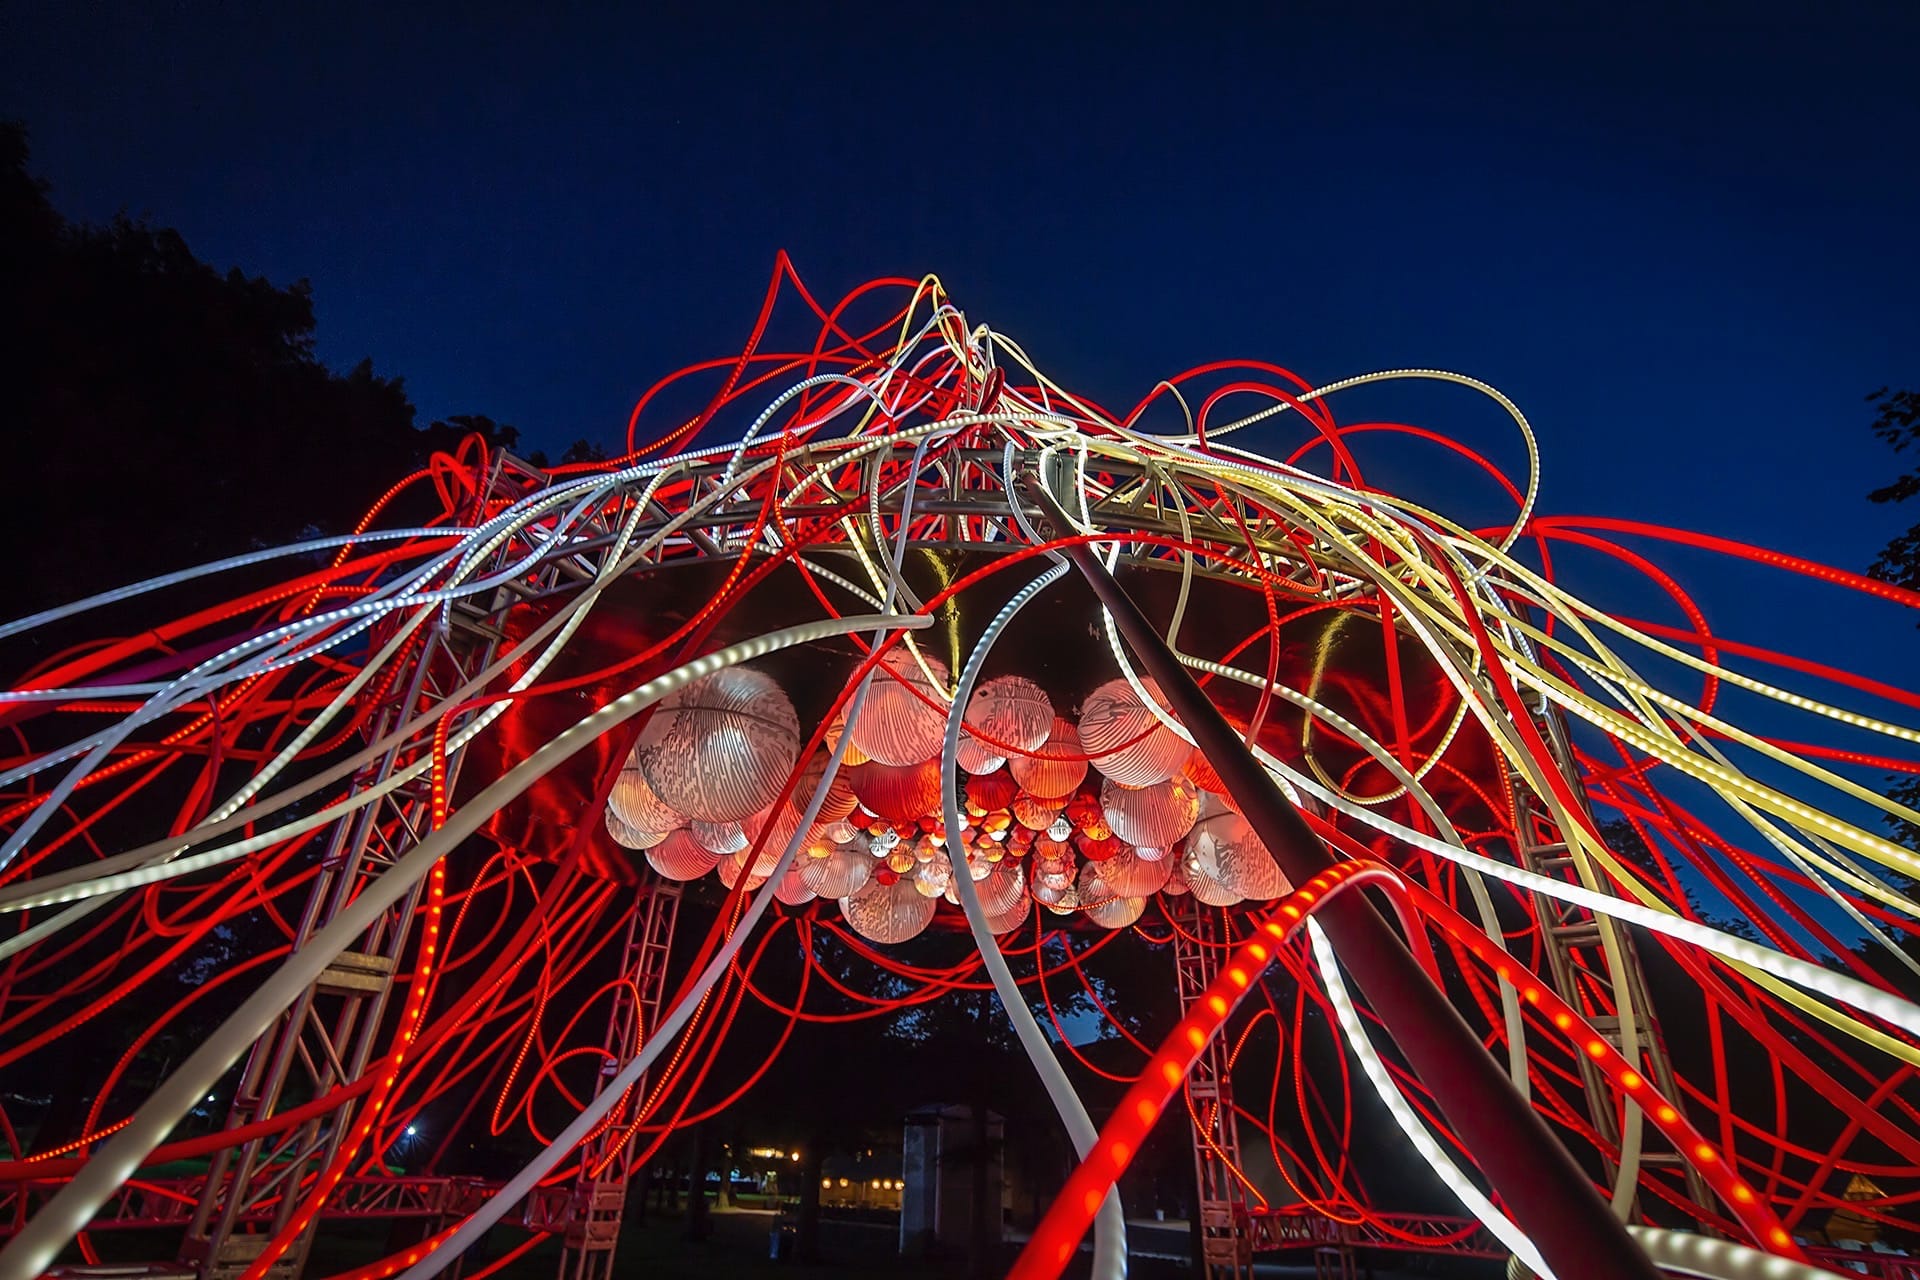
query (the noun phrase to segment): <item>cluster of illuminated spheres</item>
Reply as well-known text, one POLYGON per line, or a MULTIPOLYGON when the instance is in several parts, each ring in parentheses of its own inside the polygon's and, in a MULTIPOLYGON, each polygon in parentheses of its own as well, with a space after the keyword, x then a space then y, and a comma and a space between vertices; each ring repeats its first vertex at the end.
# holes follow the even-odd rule
MULTIPOLYGON (((1024 924, 1035 902, 1057 915, 1080 915, 1106 929, 1134 924, 1152 894, 1187 894, 1216 906, 1281 897, 1291 887, 1204 761, 1124 677, 1105 682, 1085 699, 1077 721, 1059 714, 1041 686, 1020 675, 985 680, 968 701, 958 751, 966 825, 956 840, 941 820, 940 754, 951 696, 947 666, 917 649, 886 654, 859 715, 827 727, 830 747, 846 736, 842 766, 776 895, 791 906, 816 898, 837 900, 851 928, 877 943, 903 943, 931 924, 941 899, 953 904, 957 850, 998 934, 1024 924)), ((806 737, 791 701, 771 676, 739 666, 697 680, 659 708, 627 760, 609 798, 608 832, 669 880, 690 881, 712 872, 731 890, 745 876, 749 890, 774 873, 803 816, 783 794, 806 737)), ((802 769, 802 793, 825 766, 822 752, 802 769)))

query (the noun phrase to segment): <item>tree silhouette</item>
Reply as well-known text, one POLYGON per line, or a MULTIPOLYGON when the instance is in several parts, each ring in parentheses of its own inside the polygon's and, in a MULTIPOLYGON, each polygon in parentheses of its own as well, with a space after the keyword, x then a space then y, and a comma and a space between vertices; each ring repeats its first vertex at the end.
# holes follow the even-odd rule
MULTIPOLYGON (((1897 453, 1920 444, 1920 393, 1912 390, 1892 391, 1883 387, 1866 398, 1880 407, 1871 430, 1897 453)), ((1889 541, 1868 571, 1872 577, 1920 591, 1920 522, 1889 541)), ((1874 503, 1902 503, 1920 494, 1920 466, 1916 466, 1885 486, 1867 495, 1874 503)), ((1920 777, 1894 775, 1889 781, 1888 796, 1910 807, 1920 806, 1920 777)), ((1895 838, 1913 848, 1920 849, 1920 827, 1889 815, 1884 819, 1895 834, 1895 838)))
POLYGON ((0 347, 8 366, 0 384, 0 421, 6 421, 14 482, 31 487, 0 506, 0 536, 13 554, 11 598, 0 610, 12 617, 197 562, 318 533, 347 531, 393 482, 470 431, 505 446, 518 434, 485 418, 455 418, 418 431, 401 379, 377 375, 368 360, 339 375, 314 356, 315 308, 306 280, 285 287, 201 262, 178 233, 123 214, 102 227, 69 221, 51 205, 46 185, 31 176, 25 128, 0 121, 0 347))

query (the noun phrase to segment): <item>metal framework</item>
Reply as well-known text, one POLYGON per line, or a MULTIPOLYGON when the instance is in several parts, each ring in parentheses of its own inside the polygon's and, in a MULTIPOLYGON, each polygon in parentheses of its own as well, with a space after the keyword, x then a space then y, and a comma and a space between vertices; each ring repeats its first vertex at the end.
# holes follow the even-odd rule
MULTIPOLYGON (((1550 977, 1557 993, 1575 1008, 1586 1010, 1592 1027, 1618 1049, 1622 1047, 1621 1021, 1616 1011, 1624 1004, 1634 1011, 1637 1027, 1638 1066, 1668 1099, 1681 1097, 1664 1038, 1655 1015, 1632 935, 1616 923, 1578 906, 1536 893, 1533 897, 1536 916, 1542 923, 1550 977), (1619 964, 1610 963, 1607 943, 1612 942, 1619 964)), ((1685 1197, 1704 1210, 1713 1206, 1711 1194, 1698 1170, 1639 1119, 1636 1103, 1624 1100, 1625 1115, 1607 1102, 1613 1091, 1590 1054, 1577 1055, 1589 1117, 1599 1137, 1604 1180, 1611 1182, 1619 1164, 1608 1152, 1621 1150, 1623 1117, 1655 1145, 1639 1156, 1641 1166, 1681 1170, 1685 1197)), ((1530 790, 1509 773, 1508 789, 1514 805, 1514 829, 1519 835, 1516 859, 1529 872, 1597 888, 1572 856, 1563 831, 1530 799, 1530 790)), ((1534 721, 1576 798, 1586 803, 1563 716, 1557 708, 1532 706, 1534 721)), ((1628 1208, 1644 1221, 1644 1204, 1628 1208)))
MULTIPOLYGON (((318 980, 255 1041, 229 1110, 227 1128, 251 1125, 359 1082, 373 1061, 397 972, 407 949, 422 888, 416 884, 374 922, 353 947, 336 954, 318 980)), ((241 1274, 293 1219, 307 1185, 334 1161, 359 1109, 355 1099, 292 1127, 215 1153, 195 1201, 178 1257, 206 1280, 228 1280, 241 1274)), ((391 791, 334 829, 297 929, 295 949, 305 944, 430 828, 431 788, 423 777, 391 791)), ((449 610, 448 617, 427 624, 421 640, 401 669, 387 703, 371 720, 376 740, 455 695, 491 663, 506 615, 519 600, 514 591, 496 590, 489 606, 449 610)), ((540 473, 503 455, 494 464, 486 487, 489 494, 518 496, 545 482, 540 473)), ((268 1272, 288 1280, 301 1275, 318 1220, 314 1220, 268 1272)), ((354 780, 356 789, 371 788, 389 777, 402 757, 397 744, 354 780)), ((461 752, 453 750, 447 759, 447 786, 457 778, 461 752)), ((449 727, 457 731, 478 711, 455 716, 449 727)), ((504 563, 509 547, 496 551, 493 563, 504 563)))
MULTIPOLYGON (((357 1108, 351 1101, 287 1130, 217 1154, 204 1179, 130 1182, 93 1224, 93 1229, 186 1225, 180 1260, 201 1280, 234 1280, 295 1214, 303 1187, 337 1155, 357 1108)), ((255 1042, 226 1121, 229 1128, 253 1124, 357 1082, 373 1060, 420 894, 416 885, 255 1042)), ((1024 541, 1012 504, 1039 511, 1005 486, 1001 452, 957 450, 945 464, 941 490, 877 480, 886 451, 830 441, 792 449, 780 464, 783 491, 812 480, 805 501, 786 507, 788 517, 839 519, 861 528, 873 501, 897 514, 910 493, 914 516, 945 517, 943 545, 1004 546, 1024 541)), ((624 500, 609 502, 543 550, 531 572, 497 588, 487 606, 456 604, 417 648, 373 724, 375 737, 386 735, 474 679, 492 661, 509 612, 530 601, 577 590, 597 578, 646 482, 629 482, 624 500)), ((1353 1247, 1427 1249, 1309 1214, 1251 1214, 1238 1180, 1239 1148, 1226 1050, 1215 1043, 1190 1075, 1202 1261, 1208 1280, 1248 1280, 1255 1251, 1311 1246, 1349 1261, 1353 1247)), ((645 1101, 637 1086, 584 1148, 580 1180, 530 1196, 523 1223, 563 1237, 561 1280, 605 1280, 611 1272, 634 1150, 620 1138, 645 1101)), ((1250 509, 1247 527, 1231 527, 1209 508, 1165 508, 1157 468, 1115 458, 1100 464, 1121 483, 1089 504, 1090 521, 1102 527, 1254 547, 1272 572, 1306 581, 1314 568, 1282 528, 1250 509)), ((1553 986, 1575 1007, 1616 1006, 1622 990, 1641 1016, 1643 1066, 1668 1096, 1676 1096, 1673 1075, 1628 935, 1616 935, 1625 971, 1615 975, 1599 946, 1604 922, 1541 897, 1553 986)), ((426 831, 430 799, 425 781, 398 788, 335 829, 298 928, 301 945, 426 831)), ((757 503, 725 490, 728 462, 709 456, 670 462, 669 475, 692 486, 677 511, 653 499, 629 533, 629 547, 659 536, 642 565, 738 554, 763 513, 757 503)), ((657 1019, 680 890, 657 882, 643 885, 628 934, 597 1093, 657 1019)), ((447 1219, 491 1196, 494 1185, 475 1179, 348 1177, 323 1209, 324 1216, 447 1219)), ((1220 913, 1188 900, 1176 922, 1175 965, 1182 1010, 1201 995, 1217 969, 1227 926, 1220 913)), ((1515 852, 1527 869, 1570 878, 1576 873, 1559 831, 1514 787, 1517 829, 1531 834, 1515 852)), ((487 483, 496 498, 531 495, 550 480, 542 471, 502 453, 487 483)), ((16 1229, 58 1183, 0 1185, 0 1234, 16 1229)), ((1568 779, 1578 784, 1563 723, 1543 711, 1538 722, 1568 779)), ((315 1229, 312 1224, 269 1274, 295 1280, 303 1269, 315 1229)), ((1655 1151, 1642 1163, 1680 1166, 1693 1200, 1707 1203, 1699 1177, 1671 1151, 1655 1151)), ((1483 1236, 1445 1242, 1436 1226, 1432 1250, 1486 1256, 1483 1236)), ((1591 1118, 1604 1141, 1617 1147, 1621 1135, 1614 1110, 1601 1104, 1591 1118)), ((388 778, 401 754, 397 746, 355 781, 363 789, 388 778)), ((1584 1054, 1580 1064, 1590 1097, 1610 1096, 1584 1054)), ((498 547, 491 566, 528 556, 528 542, 498 547)), ((1445 1219, 1390 1219, 1416 1236, 1445 1219)), ((808 554, 854 557, 854 547, 827 544, 808 554)), ((1617 1020, 1593 1019, 1618 1041, 1617 1020)), ((449 786, 460 760, 448 758, 449 786)))
MULTIPOLYGON (((1223 1038, 1214 1036, 1191 1068, 1186 1086, 1193 1128, 1197 1194, 1195 1211, 1203 1272, 1208 1280, 1251 1280, 1253 1243, 1247 1228, 1248 1203, 1240 1184, 1240 1150, 1231 1087, 1228 1050, 1223 1038)), ((1173 917, 1175 966, 1182 1017, 1205 994, 1220 969, 1222 955, 1230 940, 1222 909, 1208 908, 1187 894, 1173 917)))
MULTIPOLYGON (((581 1170, 568 1199, 559 1280, 604 1280, 611 1275, 636 1151, 627 1128, 641 1116, 646 1104, 646 1077, 640 1078, 598 1131, 580 1147, 581 1170)), ((622 954, 623 981, 616 986, 603 1047, 605 1055, 595 1087, 596 1098, 623 1064, 630 1060, 659 1018, 668 961, 682 893, 680 884, 649 877, 629 918, 622 954)))

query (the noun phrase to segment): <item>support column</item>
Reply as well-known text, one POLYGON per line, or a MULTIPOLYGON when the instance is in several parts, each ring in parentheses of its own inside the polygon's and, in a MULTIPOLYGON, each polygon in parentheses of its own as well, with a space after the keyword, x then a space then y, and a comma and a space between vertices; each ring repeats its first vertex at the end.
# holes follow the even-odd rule
MULTIPOLYGON (((1217 1035, 1202 1052, 1187 1076, 1186 1092, 1195 1115, 1193 1144, 1196 1174, 1195 1231, 1199 1256, 1196 1260, 1206 1280, 1251 1280, 1252 1250, 1247 1225, 1247 1201, 1236 1173, 1240 1157, 1227 1047, 1217 1035)), ((1229 937, 1221 910, 1207 907, 1188 894, 1168 913, 1174 926, 1174 958, 1182 1017, 1203 996, 1218 972, 1229 937)))
MULTIPOLYGON (((641 1076, 607 1118, 607 1123, 577 1149, 581 1164, 568 1205, 558 1274, 561 1280, 610 1280, 637 1148, 634 1140, 622 1140, 625 1129, 639 1117, 646 1098, 647 1077, 641 1076)), ((622 951, 622 971, 628 980, 616 986, 603 1046, 605 1054, 593 1093, 597 1098, 608 1080, 636 1055, 658 1022, 682 886, 648 873, 631 914, 622 951)))

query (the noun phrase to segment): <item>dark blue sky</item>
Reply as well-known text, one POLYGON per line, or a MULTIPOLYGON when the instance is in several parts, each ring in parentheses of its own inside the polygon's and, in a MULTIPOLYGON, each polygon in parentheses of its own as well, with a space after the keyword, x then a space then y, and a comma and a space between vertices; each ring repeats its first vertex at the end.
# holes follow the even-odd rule
MULTIPOLYGON (((1174 18, 1140 19, 1063 5, 1040 17, 978 6, 555 6, 564 16, 396 16, 381 6, 11 4, 0 17, 0 111, 26 119, 61 208, 94 219, 125 207, 179 228, 205 259, 315 286, 323 357, 403 375, 423 415, 486 412, 550 448, 582 435, 613 444, 636 393, 665 369, 739 347, 779 247, 827 294, 880 274, 939 272, 962 307, 1016 337, 1061 380, 1127 403, 1163 374, 1222 355, 1271 358, 1317 380, 1401 364, 1452 367, 1501 385, 1533 416, 1545 446, 1544 510, 1625 514, 1724 533, 1858 568, 1916 514, 1868 507, 1863 493, 1893 475, 1896 459, 1868 435, 1867 390, 1920 382, 1920 74, 1920 6, 1696 5, 1678 22, 1658 6, 1456 5, 1443 21, 1407 5, 1172 6, 1174 18)), ((1680 558, 1721 625, 1910 684, 1911 617, 1680 558)), ((1458 431, 1518 467, 1510 433, 1456 390, 1346 403, 1343 417, 1400 411, 1458 431)), ((1447 506, 1433 470, 1373 446, 1383 477, 1447 506)))

